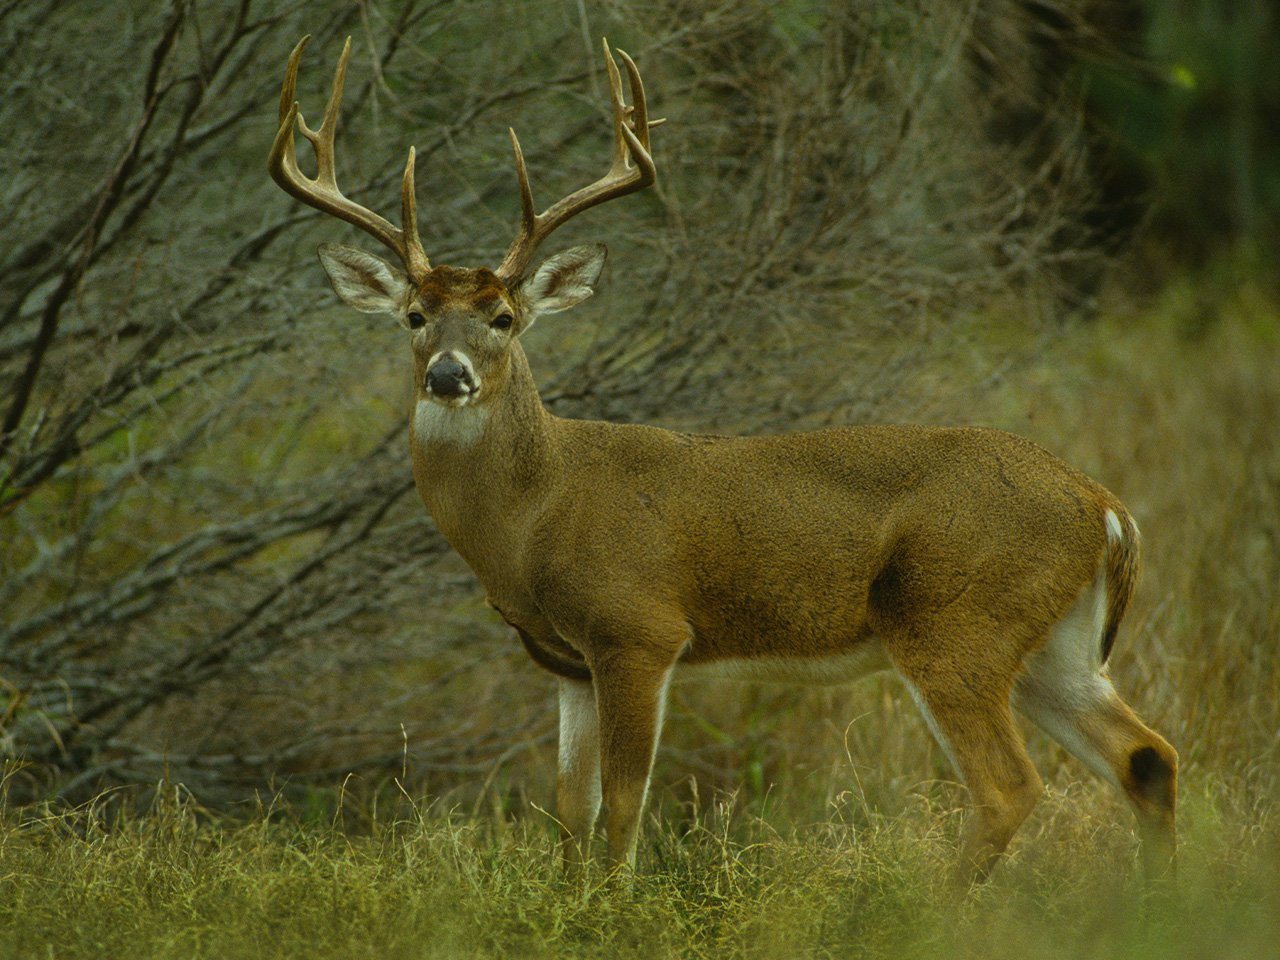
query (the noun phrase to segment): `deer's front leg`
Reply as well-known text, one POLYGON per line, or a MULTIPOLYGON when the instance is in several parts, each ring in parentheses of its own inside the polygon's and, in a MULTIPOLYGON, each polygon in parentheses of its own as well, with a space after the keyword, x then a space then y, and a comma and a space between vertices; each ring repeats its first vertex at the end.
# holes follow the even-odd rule
POLYGON ((663 717, 672 664, 642 655, 620 656, 593 665, 600 729, 603 800, 607 808, 606 822, 609 870, 612 875, 627 875, 634 869, 639 828, 663 717))
POLYGON ((594 685, 591 681, 561 678, 559 682, 559 743, 557 789, 557 815, 560 825, 560 845, 562 861, 568 875, 575 876, 588 859, 594 827, 601 805, 601 768, 600 729, 594 685))

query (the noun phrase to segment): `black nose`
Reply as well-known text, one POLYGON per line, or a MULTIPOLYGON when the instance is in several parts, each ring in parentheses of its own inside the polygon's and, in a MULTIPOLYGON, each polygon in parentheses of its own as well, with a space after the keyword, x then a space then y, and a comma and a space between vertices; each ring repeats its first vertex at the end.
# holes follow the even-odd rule
POLYGON ((466 368, 453 357, 442 357, 429 368, 426 377, 426 385, 429 392, 439 397, 458 397, 472 392, 474 385, 466 368))

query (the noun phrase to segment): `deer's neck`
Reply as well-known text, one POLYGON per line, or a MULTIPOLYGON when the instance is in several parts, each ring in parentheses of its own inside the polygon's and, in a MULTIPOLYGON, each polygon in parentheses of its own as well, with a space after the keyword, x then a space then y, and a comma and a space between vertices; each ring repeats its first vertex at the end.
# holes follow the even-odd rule
POLYGON ((490 402, 451 409, 420 396, 417 402, 411 446, 416 484, 421 498, 442 533, 484 581, 486 568, 505 560, 546 493, 557 458, 553 442, 552 418, 543 408, 528 364, 518 347, 512 351, 508 387, 490 402))

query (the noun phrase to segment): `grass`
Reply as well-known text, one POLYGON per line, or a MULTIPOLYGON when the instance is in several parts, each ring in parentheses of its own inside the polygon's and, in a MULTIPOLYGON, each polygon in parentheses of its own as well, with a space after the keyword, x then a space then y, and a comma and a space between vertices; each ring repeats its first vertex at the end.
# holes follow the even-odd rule
POLYGON ((991 881, 964 900, 951 897, 944 880, 953 850, 933 811, 922 808, 890 819, 870 814, 853 827, 836 818, 788 837, 723 801, 690 822, 649 823, 643 872, 629 894, 580 896, 558 877, 551 828, 545 819, 465 818, 404 802, 392 813, 367 810, 361 829, 347 832, 334 823, 297 821, 284 811, 260 807, 237 819, 203 810, 181 787, 165 783, 149 812, 114 816, 110 797, 78 811, 38 816, 6 808, 0 821, 0 954, 9 957, 275 958, 341 955, 350 958, 582 957, 649 958, 1041 957, 1273 957, 1280 933, 1280 824, 1269 814, 1247 824, 1215 806, 1216 787, 1194 782, 1183 811, 1193 828, 1185 835, 1177 894, 1145 897, 1134 881, 1129 823, 1095 791, 1052 792, 1030 835, 991 881))

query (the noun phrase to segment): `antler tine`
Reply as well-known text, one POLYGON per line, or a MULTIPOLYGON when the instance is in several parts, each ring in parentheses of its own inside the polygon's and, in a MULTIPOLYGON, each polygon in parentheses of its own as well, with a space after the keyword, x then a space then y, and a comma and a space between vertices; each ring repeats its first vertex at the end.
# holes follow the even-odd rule
MULTIPOLYGON (((626 168, 629 151, 623 147, 628 143, 624 139, 627 133, 633 133, 640 144, 642 158, 649 158, 649 129, 651 125, 647 118, 647 106, 642 82, 634 62, 625 51, 618 48, 617 52, 626 67, 632 96, 632 106, 626 106, 623 100, 620 74, 612 58, 608 57, 607 68, 610 79, 610 93, 615 125, 615 144, 614 169, 626 168)), ((645 161, 637 158, 638 166, 645 161)))
POLYGON ((337 186, 335 167, 335 135, 351 44, 348 38, 336 69, 332 88, 320 129, 312 131, 304 121, 294 96, 302 51, 311 37, 306 36, 297 44, 290 56, 279 107, 279 125, 268 161, 268 170, 273 180, 295 199, 364 230, 399 256, 412 282, 420 283, 430 268, 417 231, 414 179, 415 151, 410 147, 401 194, 403 228, 397 228, 378 214, 346 198, 337 186), (317 176, 313 179, 302 174, 297 163, 294 133, 295 126, 312 145, 317 161, 317 176))
POLYGON ((509 128, 521 197, 522 226, 521 231, 521 236, 532 235, 536 228, 538 219, 535 212, 527 171, 521 148, 516 134, 513 128, 509 128))
POLYGON ((404 258, 408 274, 415 282, 419 282, 430 269, 429 261, 421 244, 417 227, 416 198, 415 182, 416 152, 414 147, 410 146, 402 183, 401 199, 404 246, 405 250, 404 258))
POLYGON ((642 82, 635 64, 627 54, 619 50, 627 70, 634 105, 628 107, 624 102, 620 72, 605 39, 603 45, 609 79, 614 128, 614 146, 611 167, 604 177, 558 201, 541 214, 535 214, 525 163, 514 129, 511 136, 521 195, 522 227, 495 273, 506 281, 514 280, 523 275, 539 245, 560 225, 577 214, 595 205, 648 187, 656 181, 656 170, 649 148, 649 129, 662 121, 649 121, 642 82))

